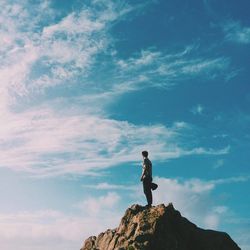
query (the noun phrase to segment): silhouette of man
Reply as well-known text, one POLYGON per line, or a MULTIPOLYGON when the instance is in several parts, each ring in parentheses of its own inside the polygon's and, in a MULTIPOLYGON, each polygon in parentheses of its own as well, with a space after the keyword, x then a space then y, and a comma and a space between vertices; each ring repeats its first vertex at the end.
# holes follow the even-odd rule
POLYGON ((151 189, 152 185, 152 164, 148 157, 148 152, 146 151, 142 151, 143 160, 142 167, 142 171, 141 180, 143 183, 143 190, 147 200, 147 207, 151 207, 152 203, 152 193, 151 189))

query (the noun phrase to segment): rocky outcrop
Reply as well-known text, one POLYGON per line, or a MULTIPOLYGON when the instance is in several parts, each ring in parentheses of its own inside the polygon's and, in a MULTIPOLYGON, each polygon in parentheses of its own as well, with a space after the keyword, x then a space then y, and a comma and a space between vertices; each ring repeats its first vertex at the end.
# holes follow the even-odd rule
POLYGON ((181 215, 179 211, 175 210, 172 204, 166 206, 162 204, 154 207, 147 208, 137 205, 128 208, 120 223, 119 227, 113 230, 108 230, 105 232, 98 235, 97 237, 93 236, 89 237, 85 242, 81 250, 238 250, 240 249, 235 242, 231 239, 229 235, 225 233, 211 230, 206 230, 199 228, 181 215))

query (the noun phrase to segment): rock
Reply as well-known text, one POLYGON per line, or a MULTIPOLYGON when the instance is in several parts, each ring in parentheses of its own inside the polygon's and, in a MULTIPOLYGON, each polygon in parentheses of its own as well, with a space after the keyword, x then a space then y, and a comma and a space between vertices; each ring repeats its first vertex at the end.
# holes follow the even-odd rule
POLYGON ((125 214, 121 220, 119 227, 113 230, 108 230, 105 232, 100 234, 96 237, 92 236, 85 240, 84 244, 81 250, 240 250, 240 249, 227 233, 210 230, 206 230, 199 228, 185 218, 181 216, 180 212, 176 210, 171 203, 167 207, 163 204, 154 207, 148 208, 138 205, 133 205, 126 210, 125 214))

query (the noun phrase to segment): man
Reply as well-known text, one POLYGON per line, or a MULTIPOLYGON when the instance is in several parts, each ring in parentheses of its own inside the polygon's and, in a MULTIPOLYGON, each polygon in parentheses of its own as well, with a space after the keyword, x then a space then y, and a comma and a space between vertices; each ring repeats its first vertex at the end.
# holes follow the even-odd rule
POLYGON ((143 190, 147 200, 147 207, 151 207, 152 205, 152 193, 151 189, 152 187, 152 164, 150 160, 148 158, 148 153, 147 151, 143 151, 142 154, 143 158, 142 169, 141 181, 143 182, 143 190))

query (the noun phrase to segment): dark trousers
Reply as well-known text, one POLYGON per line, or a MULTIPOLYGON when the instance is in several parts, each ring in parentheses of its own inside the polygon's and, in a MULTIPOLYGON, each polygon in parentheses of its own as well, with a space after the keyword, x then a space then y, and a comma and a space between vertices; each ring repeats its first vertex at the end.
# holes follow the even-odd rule
POLYGON ((147 200, 148 205, 152 205, 152 194, 151 187, 152 179, 151 177, 147 177, 143 179, 143 190, 147 200))

